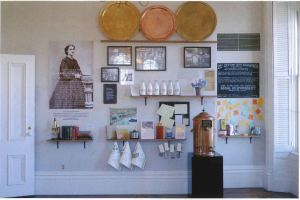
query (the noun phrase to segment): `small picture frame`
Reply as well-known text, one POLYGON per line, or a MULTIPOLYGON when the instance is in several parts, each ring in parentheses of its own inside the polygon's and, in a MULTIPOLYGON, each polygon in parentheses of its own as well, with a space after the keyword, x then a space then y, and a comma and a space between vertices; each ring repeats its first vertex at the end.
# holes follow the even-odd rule
POLYGON ((120 85, 134 85, 134 69, 120 69, 120 85))
POLYGON ((211 68, 211 47, 184 47, 184 68, 211 68))
POLYGON ((106 68, 101 68, 101 82, 119 82, 119 68, 117 67, 104 67, 106 68))
POLYGON ((131 66, 132 64, 132 47, 130 46, 107 46, 107 65, 110 66, 131 66))
POLYGON ((106 104, 116 104, 117 102, 117 84, 104 84, 103 87, 103 103, 106 104))
POLYGON ((138 46, 136 47, 135 48, 135 54, 136 58, 135 59, 135 70, 138 71, 166 71, 166 47, 164 46, 147 46, 141 47, 143 46, 138 46))
POLYGON ((154 128, 154 121, 141 121, 141 139, 155 139, 154 128))

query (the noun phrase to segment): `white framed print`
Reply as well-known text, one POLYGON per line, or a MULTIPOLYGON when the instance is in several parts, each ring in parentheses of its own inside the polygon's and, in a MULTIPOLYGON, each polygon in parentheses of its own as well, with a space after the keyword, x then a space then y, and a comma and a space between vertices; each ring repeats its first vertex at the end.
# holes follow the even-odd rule
POLYGON ((134 85, 134 69, 120 69, 120 85, 134 85))
POLYGON ((154 128, 154 121, 141 121, 141 139, 155 139, 154 128))

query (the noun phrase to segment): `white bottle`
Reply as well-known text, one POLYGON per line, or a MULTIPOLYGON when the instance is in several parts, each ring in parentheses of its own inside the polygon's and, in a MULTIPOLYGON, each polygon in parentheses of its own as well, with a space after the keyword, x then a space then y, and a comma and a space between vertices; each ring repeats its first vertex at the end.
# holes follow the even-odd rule
POLYGON ((144 81, 143 81, 140 87, 140 95, 146 95, 146 86, 144 81))
POLYGON ((175 81, 174 90, 174 95, 180 95, 181 90, 180 85, 178 80, 175 81))
POLYGON ((151 81, 148 82, 147 91, 147 95, 152 95, 153 93, 153 89, 151 81))
POLYGON ((160 91, 160 88, 157 80, 155 80, 154 87, 154 93, 153 91, 154 95, 159 95, 160 91))
POLYGON ((160 94, 163 95, 167 95, 167 86, 165 81, 163 79, 162 84, 160 90, 160 94))
POLYGON ((174 93, 173 84, 171 80, 169 80, 167 92, 168 95, 173 95, 174 93))

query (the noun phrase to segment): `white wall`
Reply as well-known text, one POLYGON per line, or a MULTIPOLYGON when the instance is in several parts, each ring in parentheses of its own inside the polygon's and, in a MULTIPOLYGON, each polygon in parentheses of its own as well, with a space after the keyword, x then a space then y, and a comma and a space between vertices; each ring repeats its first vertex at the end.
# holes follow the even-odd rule
MULTIPOLYGON (((142 143, 147 159, 145 171, 139 170, 130 171, 125 169, 121 172, 116 172, 105 163, 112 147, 112 142, 105 140, 105 127, 109 122, 109 107, 119 107, 136 106, 138 110, 138 119, 154 119, 157 123, 158 117, 155 112, 158 107, 158 100, 190 101, 191 111, 190 115, 191 119, 202 110, 199 100, 186 98, 182 99, 171 98, 167 99, 161 98, 149 99, 146 107, 142 99, 134 99, 129 97, 129 91, 127 87, 118 85, 118 105, 104 105, 102 95, 102 84, 100 80, 100 68, 106 66, 106 45, 153 45, 148 43, 101 43, 100 40, 106 39, 99 30, 98 17, 103 2, 2 2, 1 11, 2 33, 1 37, 2 43, 1 52, 13 54, 32 54, 36 56, 36 148, 37 194, 108 194, 112 193, 121 194, 132 194, 136 193, 145 194, 167 194, 186 193, 190 191, 190 176, 187 152, 191 152, 193 147, 193 140, 192 133, 187 133, 187 139, 184 143, 184 152, 180 159, 164 159, 158 156, 157 142, 146 142, 142 143), (50 131, 54 110, 48 110, 49 92, 49 57, 49 42, 58 40, 69 41, 85 40, 94 41, 94 109, 87 112, 89 116, 78 123, 81 128, 91 129, 95 141, 87 144, 87 148, 83 150, 83 144, 69 143, 60 144, 60 148, 56 150, 56 145, 45 141, 51 137, 50 131), (61 171, 61 165, 64 165, 65 169, 61 171), (73 191, 79 185, 81 189, 73 191), (161 182, 167 184, 157 184, 161 182)), ((223 139, 216 138, 216 148, 224 157, 224 187, 262 187, 265 161, 265 135, 255 140, 250 145, 249 140, 241 139, 229 140, 227 145, 223 139)), ((263 28, 262 19, 262 2, 209 2, 216 12, 218 21, 216 30, 208 40, 216 40, 216 33, 261 33, 263 28)), ((195 69, 184 69, 182 55, 184 46, 207 46, 207 44, 175 44, 161 43, 156 45, 167 46, 167 72, 135 72, 137 84, 143 79, 151 80, 188 79, 193 78, 199 71, 195 69)), ((212 47, 215 62, 262 62, 262 52, 217 52, 215 43, 212 47)), ((205 98, 205 109, 216 117, 215 98, 205 98)), ((151 2, 148 6, 159 4, 165 5, 175 11, 183 2, 151 2)), ((132 39, 144 39, 140 32, 132 39)), ((264 94, 264 85, 261 83, 260 94, 264 94)), ((265 66, 261 64, 261 76, 263 76, 265 66)), ((144 7, 135 2, 136 6, 142 11, 144 7)), ((170 39, 179 39, 178 35, 174 34, 170 39)), ((131 149, 135 148, 132 142, 131 149)))

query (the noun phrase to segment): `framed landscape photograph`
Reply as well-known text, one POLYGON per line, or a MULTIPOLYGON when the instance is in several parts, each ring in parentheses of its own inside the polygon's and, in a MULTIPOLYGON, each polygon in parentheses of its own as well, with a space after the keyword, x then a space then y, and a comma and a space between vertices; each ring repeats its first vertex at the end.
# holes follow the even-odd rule
POLYGON ((119 68, 117 67, 104 67, 106 68, 101 68, 101 82, 119 82, 119 68))
POLYGON ((135 70, 138 71, 166 71, 166 47, 164 46, 152 46, 144 47, 139 46, 135 47, 135 56, 136 54, 135 63, 135 70))
POLYGON ((108 46, 107 49, 107 65, 110 66, 131 66, 132 64, 132 47, 130 46, 108 46))
POLYGON ((211 68, 211 48, 209 47, 184 47, 184 68, 211 68))

